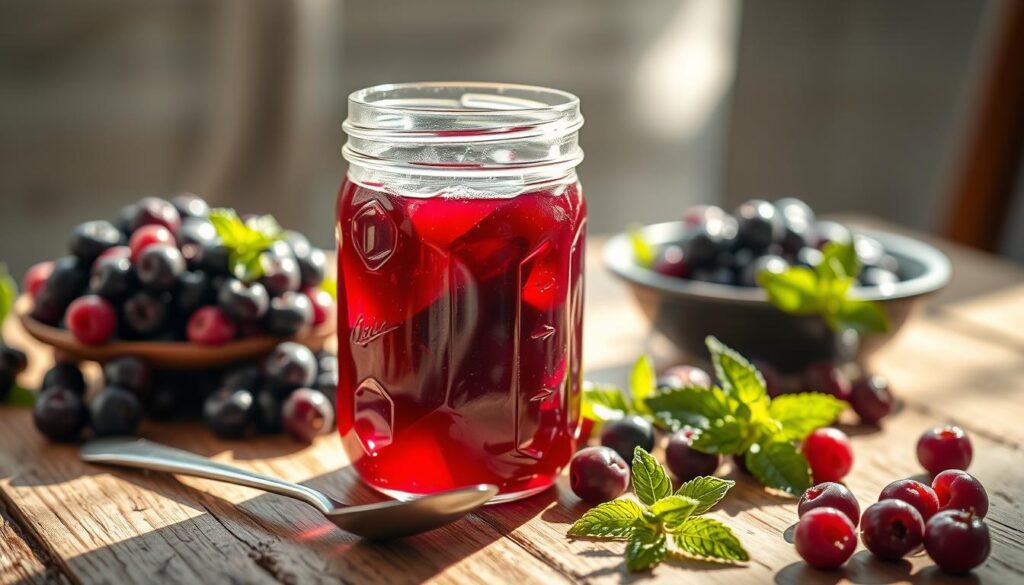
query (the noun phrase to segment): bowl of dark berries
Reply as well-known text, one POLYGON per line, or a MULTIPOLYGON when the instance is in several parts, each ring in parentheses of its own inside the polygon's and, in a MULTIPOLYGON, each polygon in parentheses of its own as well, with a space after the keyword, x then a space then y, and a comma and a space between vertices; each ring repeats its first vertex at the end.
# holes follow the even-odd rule
POLYGON ((116 219, 87 221, 76 227, 70 235, 67 256, 33 265, 24 277, 25 292, 14 308, 28 334, 74 358, 105 362, 124 356, 137 356, 156 368, 203 369, 224 366, 268 354, 283 340, 297 341, 318 351, 333 333, 334 302, 330 292, 332 282, 325 279, 326 255, 299 232, 282 229, 271 216, 240 216, 232 209, 211 209, 200 197, 189 194, 166 200, 150 196, 124 208, 116 219))
POLYGON ((732 215, 715 206, 700 206, 686 211, 680 221, 645 226, 613 237, 606 246, 603 259, 612 273, 627 283, 651 324, 686 356, 703 356, 705 337, 714 334, 743 354, 770 364, 783 373, 798 373, 817 362, 861 361, 892 338, 922 299, 949 283, 951 264, 943 253, 924 242, 889 232, 817 219, 810 207, 798 199, 788 198, 773 202, 754 200, 743 203, 732 215))

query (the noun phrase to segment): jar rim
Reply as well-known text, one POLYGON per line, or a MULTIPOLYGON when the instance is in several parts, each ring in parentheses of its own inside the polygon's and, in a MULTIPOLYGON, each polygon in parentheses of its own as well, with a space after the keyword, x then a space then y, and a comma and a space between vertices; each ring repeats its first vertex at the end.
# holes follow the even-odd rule
MULTIPOLYGON (((357 90, 349 94, 348 99, 350 106, 362 107, 390 111, 406 111, 424 114, 436 113, 443 114, 459 113, 477 115, 499 115, 513 113, 546 112, 558 112, 579 108, 579 98, 573 94, 565 91, 541 86, 492 82, 460 81, 436 81, 432 82, 409 82, 381 84, 357 90), (441 90, 474 90, 485 96, 493 98, 503 98, 503 107, 440 107, 425 105, 418 106, 412 105, 417 99, 425 102, 430 91, 437 92, 441 90), (380 96, 414 90, 424 90, 423 96, 411 96, 400 99, 410 102, 410 105, 395 105, 399 98, 381 99, 373 100, 370 96, 380 96), (542 97, 550 98, 548 103, 534 100, 542 97), (535 99, 525 98, 526 93, 532 95, 535 99)), ((467 103, 463 99, 459 103, 467 103)))

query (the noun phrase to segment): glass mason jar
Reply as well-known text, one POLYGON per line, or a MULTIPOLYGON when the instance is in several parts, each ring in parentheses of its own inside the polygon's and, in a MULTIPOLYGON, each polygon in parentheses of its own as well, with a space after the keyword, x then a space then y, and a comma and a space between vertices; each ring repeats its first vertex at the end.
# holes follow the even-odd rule
POLYGON ((491 483, 500 487, 499 502, 527 496, 549 487, 574 452, 580 419, 583 274, 586 207, 574 167, 583 159, 576 135, 583 122, 576 96, 552 89, 492 83, 411 83, 372 87, 350 94, 344 155, 350 166, 337 205, 339 381, 337 403, 338 425, 348 457, 364 482, 393 497, 405 498, 472 484, 491 483))

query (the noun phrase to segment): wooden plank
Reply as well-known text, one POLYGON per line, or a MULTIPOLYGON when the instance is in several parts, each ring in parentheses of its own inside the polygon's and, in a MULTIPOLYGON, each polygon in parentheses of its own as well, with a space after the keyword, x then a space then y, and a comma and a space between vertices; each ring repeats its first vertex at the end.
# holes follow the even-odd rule
POLYGON ((70 582, 65 574, 53 562, 46 551, 41 548, 11 516, 6 506, 0 501, 0 575, 0 584, 16 583, 29 585, 42 584, 65 584, 70 582))

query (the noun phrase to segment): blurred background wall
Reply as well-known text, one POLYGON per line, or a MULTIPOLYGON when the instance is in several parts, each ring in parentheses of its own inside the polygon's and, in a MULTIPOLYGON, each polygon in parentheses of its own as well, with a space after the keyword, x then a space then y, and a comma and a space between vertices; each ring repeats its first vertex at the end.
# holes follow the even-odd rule
MULTIPOLYGON (((363 86, 392 81, 462 79, 531 83, 567 89, 580 95, 587 122, 581 136, 587 157, 580 170, 590 202, 592 233, 612 232, 627 222, 669 221, 694 202, 716 202, 730 207, 749 197, 800 196, 822 211, 861 211, 921 229, 939 231, 949 208, 949 184, 964 137, 999 1, 952 0, 775 0, 758 2, 734 0, 519 0, 515 2, 278 0, 0 0, 0 256, 18 274, 33 261, 62 253, 68 231, 83 219, 113 216, 121 205, 145 195, 170 195, 183 190, 201 193, 214 203, 274 214, 285 224, 308 232, 325 247, 333 241, 333 201, 345 168, 340 153, 346 94, 363 86)), ((1011 229, 1002 252, 1024 259, 1024 240, 1011 229)))

